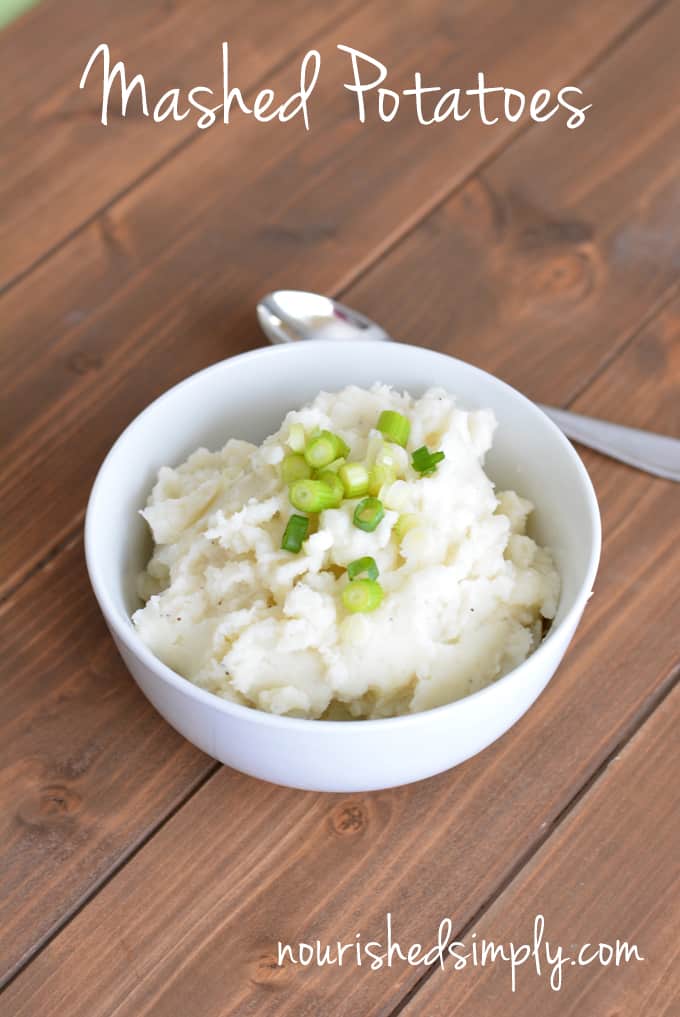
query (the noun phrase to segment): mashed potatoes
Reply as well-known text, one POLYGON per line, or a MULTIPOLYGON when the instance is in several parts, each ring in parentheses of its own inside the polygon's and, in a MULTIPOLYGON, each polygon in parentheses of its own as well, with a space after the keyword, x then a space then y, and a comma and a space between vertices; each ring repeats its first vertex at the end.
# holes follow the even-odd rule
POLYGON ((491 411, 465 412, 444 389, 430 389, 419 400, 377 384, 369 391, 351 386, 336 394, 320 393, 310 406, 288 413, 279 431, 258 446, 232 438, 219 453, 200 449, 178 468, 162 468, 143 514, 151 529, 156 547, 138 586, 145 604, 132 618, 141 638, 162 661, 195 684, 223 698, 278 714, 314 718, 375 718, 425 710, 458 699, 494 681, 526 658, 540 641, 545 620, 554 617, 560 584, 550 553, 525 534, 531 503, 511 491, 496 493, 482 466, 496 424, 491 411), (371 465, 385 444, 375 425, 382 410, 396 410, 412 422, 407 450, 391 444, 398 470, 378 491, 385 513, 373 533, 357 528, 352 520, 358 499, 349 499, 314 516, 299 554, 281 549, 282 536, 292 509, 280 466, 295 436, 329 429, 349 446, 351 459, 371 465), (349 613, 341 593, 348 584, 347 565, 367 555, 375 560, 384 599, 374 611, 349 613), (429 476, 415 472, 411 453, 422 445, 445 452, 445 458, 429 476))

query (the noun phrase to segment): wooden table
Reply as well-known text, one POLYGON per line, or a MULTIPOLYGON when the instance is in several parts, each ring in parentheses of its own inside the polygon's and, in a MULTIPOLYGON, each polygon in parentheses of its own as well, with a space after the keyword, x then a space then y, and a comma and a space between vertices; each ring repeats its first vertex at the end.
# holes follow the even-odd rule
POLYGON ((605 526, 603 559, 593 598, 562 668, 536 706, 498 744, 451 772, 413 786, 369 795, 323 795, 276 788, 219 766, 176 735, 143 699, 119 659, 91 594, 83 565, 82 515, 94 473, 115 436, 143 406, 179 379, 223 357, 263 343, 252 313, 256 297, 282 284, 341 295, 405 341, 445 350, 490 370, 539 400, 671 434, 680 434, 680 3, 654 0, 493 0, 374 0, 219 2, 45 0, 0 34, 2 162, 0 248, 3 393, 2 446, 2 661, 4 673, 0 959, 7 988, 0 1000, 1 1017, 209 1017, 258 1014, 325 1017, 559 1014, 660 1017, 679 1013, 679 816, 680 488, 583 451, 599 497, 605 526), (568 966, 559 993, 527 962, 512 994, 507 964, 455 972, 397 962, 390 968, 278 964, 277 943, 384 939, 388 911, 400 944, 432 943, 445 916, 455 939, 525 942, 539 913, 554 944, 634 942, 646 960, 619 966, 568 966), (306 133, 300 121, 265 126, 243 116, 204 132, 187 122, 154 124, 137 109, 100 125, 98 88, 76 86, 91 49, 105 40, 131 73, 142 71, 154 98, 171 86, 219 85, 223 39, 230 40, 235 81, 246 93, 267 86, 287 96, 296 86, 301 55, 314 45, 324 59, 306 133), (354 45, 388 65, 391 86, 408 87, 418 69, 434 84, 469 87, 478 74, 526 91, 578 83, 593 106, 584 125, 462 122, 421 127, 408 107, 390 124, 358 123, 340 43, 354 45))

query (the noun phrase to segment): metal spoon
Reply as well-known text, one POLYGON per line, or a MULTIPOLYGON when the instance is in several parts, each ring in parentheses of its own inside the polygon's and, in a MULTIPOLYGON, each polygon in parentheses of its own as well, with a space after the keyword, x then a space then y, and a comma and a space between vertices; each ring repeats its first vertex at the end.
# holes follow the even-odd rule
MULTIPOLYGON (((289 290, 279 290, 265 296, 256 306, 260 326, 270 341, 275 344, 322 338, 342 341, 357 338, 388 341, 392 338, 378 325, 360 313, 328 297, 309 292, 289 290)), ((569 438, 617 460, 657 476, 680 482, 680 440, 643 430, 627 427, 560 409, 537 404, 569 438)))

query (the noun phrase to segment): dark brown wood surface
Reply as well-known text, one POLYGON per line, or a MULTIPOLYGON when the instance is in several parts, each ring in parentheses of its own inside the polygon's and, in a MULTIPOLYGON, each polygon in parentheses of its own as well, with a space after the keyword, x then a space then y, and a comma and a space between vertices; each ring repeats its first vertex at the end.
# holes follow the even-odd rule
POLYGON ((101 5, 48 0, 0 34, 0 54, 15 101, 0 114, 4 159, 0 319, 2 517, 0 635, 5 676, 1 748, 0 975, 11 982, 0 1000, 0 1015, 361 1015, 529 1012, 536 984, 526 980, 512 997, 502 968, 465 977, 403 966, 377 972, 276 966, 275 942, 379 936, 388 910, 405 943, 431 940, 441 917, 453 916, 453 931, 516 938, 532 914, 547 909, 556 939, 639 938, 647 959, 641 968, 578 974, 559 995, 541 987, 544 1012, 670 1016, 678 1002, 673 809, 677 809, 677 672, 680 655, 680 487, 584 452, 604 514, 604 556, 593 599, 563 666, 536 706, 500 742, 453 772, 408 788, 355 797, 306 794, 265 785, 214 764, 169 729, 146 703, 116 655, 86 582, 79 535, 86 496, 99 460, 127 420, 168 385, 219 357, 259 344, 252 304, 260 293, 281 284, 338 292, 405 340, 448 351, 497 373, 532 396, 634 425, 680 435, 680 123, 676 50, 680 21, 678 2, 466 3, 455 9, 432 0, 333 4, 278 4, 101 5), (302 51, 317 45, 324 60, 310 131, 238 121, 204 134, 130 117, 104 130, 76 81, 93 46, 104 40, 155 88, 214 80, 221 38, 231 39, 242 86, 293 90, 302 51), (342 84, 347 68, 333 49, 342 41, 383 59, 401 87, 418 68, 438 83, 478 71, 524 89, 581 83, 594 107, 585 126, 574 132, 559 124, 483 128, 472 120, 425 129, 408 120, 360 126, 342 84))

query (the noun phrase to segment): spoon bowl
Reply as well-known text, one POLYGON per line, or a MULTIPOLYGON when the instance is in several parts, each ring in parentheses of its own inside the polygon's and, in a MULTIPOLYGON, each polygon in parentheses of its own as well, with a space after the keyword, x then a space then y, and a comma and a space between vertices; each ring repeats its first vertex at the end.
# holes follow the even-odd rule
POLYGON ((311 292, 292 290, 279 290, 266 295, 257 305, 257 314, 260 326, 273 345, 311 339, 349 340, 354 339, 389 340, 387 333, 367 317, 331 298, 311 292))

